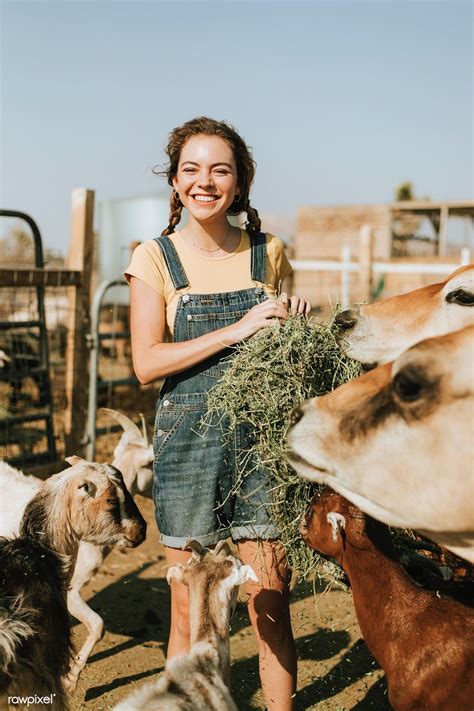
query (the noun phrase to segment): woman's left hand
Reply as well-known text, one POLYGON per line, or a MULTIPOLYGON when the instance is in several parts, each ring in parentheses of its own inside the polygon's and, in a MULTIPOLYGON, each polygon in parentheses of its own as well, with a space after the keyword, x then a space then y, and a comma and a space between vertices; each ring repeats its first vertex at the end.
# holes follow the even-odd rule
POLYGON ((289 297, 286 292, 282 292, 279 299, 287 308, 290 313, 294 315, 299 314, 304 315, 308 315, 311 309, 311 303, 303 297, 293 296, 289 297))

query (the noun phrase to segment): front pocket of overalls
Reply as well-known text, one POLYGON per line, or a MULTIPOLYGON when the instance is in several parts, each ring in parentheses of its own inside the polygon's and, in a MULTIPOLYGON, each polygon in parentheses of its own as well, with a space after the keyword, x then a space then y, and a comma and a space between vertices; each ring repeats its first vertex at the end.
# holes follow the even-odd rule
POLYGON ((175 435, 186 414, 186 407, 176 409, 160 408, 157 412, 155 422, 155 426, 153 442, 154 459, 156 460, 162 453, 165 447, 175 435))
MULTIPOLYGON (((233 311, 230 313, 211 313, 189 314, 187 320, 187 333, 189 339, 193 339, 235 323, 245 316, 248 311, 233 311)), ((226 367, 219 363, 215 365, 211 363, 209 367, 204 369, 202 374, 215 379, 221 379, 225 373, 226 367)), ((229 348, 229 356, 231 352, 229 348)))

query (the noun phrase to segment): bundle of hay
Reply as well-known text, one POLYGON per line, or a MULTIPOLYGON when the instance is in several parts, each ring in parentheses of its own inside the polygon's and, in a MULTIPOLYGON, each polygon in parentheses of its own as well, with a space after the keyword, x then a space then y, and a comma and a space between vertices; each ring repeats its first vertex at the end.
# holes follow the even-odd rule
POLYGON ((304 576, 313 568, 335 580, 341 577, 336 566, 330 565, 305 545, 299 534, 300 519, 317 487, 301 479, 289 465, 285 457, 285 442, 292 410, 308 398, 323 394, 361 374, 360 364, 345 357, 336 342, 333 324, 322 324, 300 316, 291 316, 286 320, 263 329, 239 345, 222 380, 209 392, 207 425, 219 422, 229 436, 237 425, 244 424, 253 430, 255 437, 247 456, 253 456, 258 465, 263 465, 269 472, 272 489, 272 515, 279 528, 290 566, 304 576))

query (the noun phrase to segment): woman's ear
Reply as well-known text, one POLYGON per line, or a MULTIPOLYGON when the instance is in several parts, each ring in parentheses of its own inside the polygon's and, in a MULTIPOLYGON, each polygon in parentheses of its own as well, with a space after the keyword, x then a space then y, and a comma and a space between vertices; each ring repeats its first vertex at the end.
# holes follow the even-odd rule
POLYGON ((176 176, 172 178, 172 184, 175 191, 178 192, 177 184, 178 184, 177 178, 176 176))

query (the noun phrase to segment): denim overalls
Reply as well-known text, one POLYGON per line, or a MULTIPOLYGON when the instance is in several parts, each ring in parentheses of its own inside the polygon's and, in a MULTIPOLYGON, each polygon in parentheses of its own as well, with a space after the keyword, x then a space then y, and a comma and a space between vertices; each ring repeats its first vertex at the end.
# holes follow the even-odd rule
MULTIPOLYGON (((153 495, 160 540, 166 546, 181 548, 190 537, 196 539, 203 545, 210 545, 230 536, 234 539, 273 539, 279 537, 279 533, 269 514, 270 495, 267 474, 250 459, 244 463, 252 473, 242 479, 237 496, 234 491, 240 478, 249 443, 249 434, 245 427, 238 427, 228 442, 220 426, 203 427, 199 424, 207 409, 207 394, 223 375, 228 364, 224 359, 233 352, 228 348, 182 372, 166 378, 158 398, 154 437, 154 474, 153 495)), ((155 238, 161 249, 175 289, 182 292, 178 304, 174 323, 173 342, 180 342, 198 337, 238 321, 254 306, 267 298, 261 285, 265 282, 266 237, 261 233, 251 236, 251 277, 256 283, 255 288, 223 293, 193 294, 174 244, 168 237, 155 238)))

